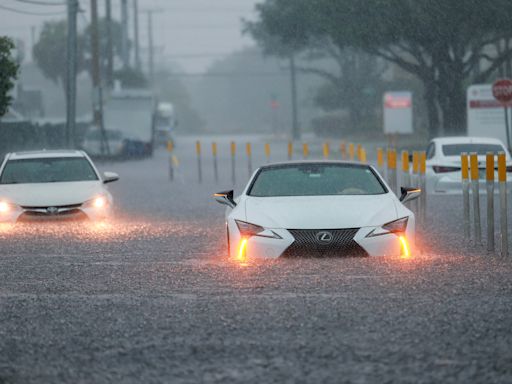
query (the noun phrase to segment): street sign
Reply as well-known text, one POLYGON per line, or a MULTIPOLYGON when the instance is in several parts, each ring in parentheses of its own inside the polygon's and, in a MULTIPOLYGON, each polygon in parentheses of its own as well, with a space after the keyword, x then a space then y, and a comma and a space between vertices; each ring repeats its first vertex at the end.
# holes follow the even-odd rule
POLYGON ((409 134, 413 133, 413 122, 412 99, 412 93, 408 91, 402 91, 398 92, 386 92, 383 98, 384 120, 384 134, 409 134))
POLYGON ((500 79, 493 83, 492 90, 493 96, 499 101, 504 104, 509 104, 512 100, 512 80, 508 79, 500 79))

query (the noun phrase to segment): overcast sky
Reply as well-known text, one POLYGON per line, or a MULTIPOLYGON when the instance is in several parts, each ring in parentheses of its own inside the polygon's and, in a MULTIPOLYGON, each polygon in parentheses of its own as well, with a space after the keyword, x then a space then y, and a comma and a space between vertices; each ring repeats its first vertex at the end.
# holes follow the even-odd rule
MULTIPOLYGON (((145 10, 154 10, 154 44, 156 48, 158 62, 177 63, 188 73, 201 73, 214 61, 231 52, 254 44, 250 38, 241 34, 241 18, 255 19, 254 5, 262 0, 138 0, 140 17, 139 22, 142 62, 147 63, 147 15, 145 10)), ((59 5, 36 5, 27 0, 0 0, 0 34, 20 38, 25 41, 28 56, 31 49, 31 28, 35 27, 36 38, 44 21, 66 18, 65 0, 38 0, 34 2, 59 5), (33 15, 14 12, 4 8, 37 14, 33 15)), ((90 19, 90 0, 80 0, 81 7, 84 11, 78 18, 78 27, 83 28, 90 19)), ((113 18, 120 19, 120 0, 112 0, 113 18)), ((133 0, 129 0, 129 21, 130 33, 133 34, 133 0)), ((100 16, 104 16, 105 0, 98 0, 100 16)))

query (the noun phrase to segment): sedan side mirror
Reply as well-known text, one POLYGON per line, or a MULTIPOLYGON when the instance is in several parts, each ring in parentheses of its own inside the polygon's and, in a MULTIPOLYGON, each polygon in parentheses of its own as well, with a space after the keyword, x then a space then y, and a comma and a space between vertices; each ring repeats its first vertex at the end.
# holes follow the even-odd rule
POLYGON ((118 179, 119 181, 119 176, 117 173, 111 172, 104 172, 103 177, 103 183, 105 184, 117 181, 118 179))
POLYGON ((236 208, 236 203, 233 198, 234 193, 232 189, 229 191, 219 192, 214 194, 214 196, 215 200, 221 204, 226 205, 232 208, 236 208))
POLYGON ((422 192, 420 188, 402 187, 401 188, 401 195, 399 199, 402 203, 405 203, 413 200, 417 198, 421 195, 421 191, 422 192))

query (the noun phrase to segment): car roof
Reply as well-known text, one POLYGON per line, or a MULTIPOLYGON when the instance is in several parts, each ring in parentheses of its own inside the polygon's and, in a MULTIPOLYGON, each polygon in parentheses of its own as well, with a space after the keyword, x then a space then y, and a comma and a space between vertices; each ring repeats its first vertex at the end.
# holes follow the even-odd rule
POLYGON ((36 150, 34 151, 28 151, 12 152, 7 154, 6 157, 9 160, 32 159, 41 158, 56 158, 77 157, 85 157, 85 152, 78 150, 36 150))
POLYGON ((487 137, 464 137, 438 137, 431 140, 441 144, 466 144, 471 143, 492 144, 499 144, 504 146, 503 142, 499 139, 487 137))
POLYGON ((262 169, 276 167, 291 165, 301 165, 314 164, 335 165, 346 165, 364 167, 370 166, 367 164, 354 161, 336 160, 289 160, 291 161, 276 162, 263 165, 258 168, 262 169))

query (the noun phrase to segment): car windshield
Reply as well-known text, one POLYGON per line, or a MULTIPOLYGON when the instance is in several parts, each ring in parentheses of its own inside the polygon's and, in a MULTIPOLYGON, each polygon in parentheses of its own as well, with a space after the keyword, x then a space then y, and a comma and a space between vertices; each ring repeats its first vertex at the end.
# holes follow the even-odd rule
POLYGON ((258 197, 293 196, 351 195, 369 195, 382 194, 388 192, 370 167, 350 164, 312 164, 279 165, 261 169, 249 190, 248 195, 258 197))
POLYGON ((11 160, 7 162, 0 178, 0 184, 46 183, 53 182, 64 182, 87 181, 98 180, 98 177, 91 164, 86 158, 80 157, 63 157, 59 158, 39 158, 29 159, 11 160))
POLYGON ((479 155, 484 155, 488 152, 498 153, 499 152, 504 151, 504 147, 498 144, 476 143, 463 143, 459 144, 448 144, 442 145, 442 151, 445 156, 460 156, 464 152, 469 153, 473 153, 475 152, 479 155))

